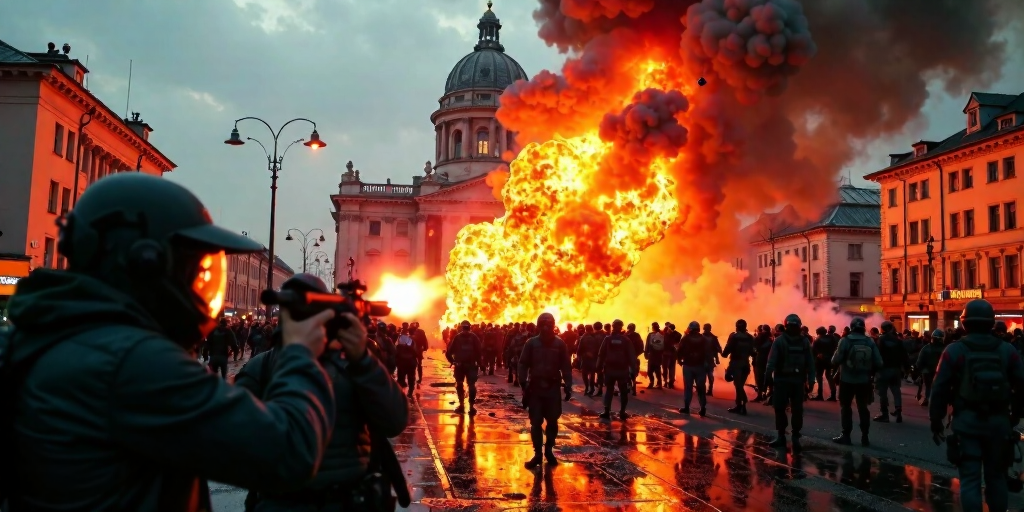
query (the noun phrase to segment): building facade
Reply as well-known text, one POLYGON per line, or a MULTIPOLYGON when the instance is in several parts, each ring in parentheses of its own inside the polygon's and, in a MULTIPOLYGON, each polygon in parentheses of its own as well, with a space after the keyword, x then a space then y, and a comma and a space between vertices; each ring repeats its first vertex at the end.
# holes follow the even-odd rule
MULTIPOLYGON (((254 318, 260 319, 264 318, 265 308, 259 300, 261 292, 266 289, 267 267, 269 259, 269 251, 265 248, 260 252, 245 254, 236 254, 228 255, 228 272, 224 314, 229 317, 254 318)), ((273 288, 278 291, 284 282, 296 273, 279 257, 275 256, 275 261, 273 279, 273 288)))
POLYGON ((449 75, 438 108, 429 118, 435 127, 435 165, 427 161, 423 176, 414 177, 410 185, 366 183, 349 161, 341 178, 338 194, 332 196, 337 237, 334 258, 338 280, 346 280, 351 269, 352 277, 373 283, 383 272, 406 273, 422 266, 430 276, 444 273, 457 233, 467 224, 490 221, 505 214, 503 204, 496 199, 485 178, 491 171, 508 170, 508 160, 514 152, 514 134, 502 127, 495 117, 501 94, 509 84, 528 77, 516 61, 506 54, 500 40, 501 25, 489 2, 487 10, 478 22, 479 38, 473 52, 460 59, 449 75))
MULTIPOLYGON (((28 270, 40 267, 63 268, 65 259, 56 252, 57 219, 69 210, 84 189, 107 174, 137 170, 159 176, 176 168, 148 139, 153 129, 136 114, 130 119, 120 118, 85 87, 88 70, 76 59, 70 57, 71 46, 66 44, 59 51, 52 42, 46 52, 28 54, 0 41, 0 156, 0 254, 0 260, 15 262, 28 261, 27 269, 19 270, 11 279, 24 277, 28 270)), ((6 288, 0 288, 0 302, 5 301, 6 288)), ((12 267, 21 268, 25 265, 11 263, 12 267)))
POLYGON ((1024 230, 1020 226, 1017 208, 1024 199, 1024 186, 1017 176, 1016 157, 1024 154, 1024 95, 973 93, 963 111, 965 128, 940 142, 920 141, 912 145, 912 151, 890 155, 890 166, 864 177, 882 186, 882 292, 875 298, 887 317, 897 325, 920 330, 956 326, 964 304, 974 298, 983 298, 992 303, 999 319, 1012 328, 1021 327, 1023 306, 1021 261, 1024 250, 1024 230))
POLYGON ((738 264, 749 271, 747 285, 758 283, 774 287, 796 285, 810 302, 835 302, 841 311, 856 315, 867 315, 875 312, 874 297, 880 290, 880 274, 878 264, 880 249, 878 242, 880 230, 880 196, 878 190, 842 185, 839 189, 839 200, 833 204, 814 222, 803 222, 790 205, 777 213, 763 215, 753 224, 744 229, 744 234, 750 242, 748 253, 738 264), (787 260, 800 265, 799 283, 783 282, 779 268, 787 260))

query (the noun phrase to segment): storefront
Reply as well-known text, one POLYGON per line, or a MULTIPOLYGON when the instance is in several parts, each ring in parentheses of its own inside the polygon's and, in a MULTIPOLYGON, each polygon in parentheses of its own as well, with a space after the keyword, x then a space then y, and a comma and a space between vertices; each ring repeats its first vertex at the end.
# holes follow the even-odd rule
POLYGON ((984 299, 992 305, 995 312, 996 320, 1004 322, 1011 331, 1024 325, 1024 316, 1019 289, 1013 290, 997 290, 966 289, 962 290, 947 290, 936 293, 936 306, 940 311, 946 327, 959 327, 959 320, 965 305, 970 301, 976 299, 984 299))
POLYGON ((7 304, 10 296, 14 294, 18 281, 23 278, 28 276, 30 269, 30 257, 17 255, 0 255, 0 324, 7 322, 7 304))

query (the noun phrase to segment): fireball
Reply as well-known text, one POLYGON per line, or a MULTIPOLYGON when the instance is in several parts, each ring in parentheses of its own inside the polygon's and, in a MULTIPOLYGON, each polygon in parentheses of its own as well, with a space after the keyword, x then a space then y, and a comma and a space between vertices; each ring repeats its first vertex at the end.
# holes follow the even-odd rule
POLYGON ((427 313, 435 303, 445 296, 445 285, 442 277, 426 278, 425 269, 419 268, 408 276, 402 277, 392 273, 384 273, 381 277, 381 284, 375 288, 370 300, 381 301, 387 301, 392 309, 392 316, 400 319, 415 320, 417 316, 427 313))

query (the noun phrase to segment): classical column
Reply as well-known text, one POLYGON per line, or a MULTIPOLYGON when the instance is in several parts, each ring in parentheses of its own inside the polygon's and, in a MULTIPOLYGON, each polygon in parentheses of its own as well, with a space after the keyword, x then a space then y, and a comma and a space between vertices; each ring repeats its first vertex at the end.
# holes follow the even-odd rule
POLYGON ((470 151, 475 151, 475 136, 471 132, 471 117, 466 117, 462 119, 463 131, 463 140, 461 157, 466 158, 472 156, 473 153, 470 151))
POLYGON ((488 133, 489 141, 487 156, 493 156, 495 152, 497 138, 496 127, 496 120, 492 117, 489 122, 489 129, 488 133))
POLYGON ((383 217, 382 233, 383 237, 382 249, 383 268, 393 268, 394 264, 394 250, 393 243, 394 217, 383 217))
POLYGON ((412 219, 410 219, 410 223, 415 231, 415 245, 413 249, 413 255, 411 256, 414 266, 425 266, 426 262, 425 257, 425 245, 427 224, 426 223, 427 216, 423 214, 418 214, 412 219))
MULTIPOLYGON (((348 251, 343 264, 347 264, 347 258, 352 257, 356 263, 356 271, 355 276, 359 277, 359 268, 365 258, 363 252, 361 231, 363 218, 359 215, 350 215, 348 229, 348 251)), ((345 269, 347 280, 347 274, 348 268, 345 269)))
POLYGON ((450 130, 448 121, 441 121, 441 156, 440 161, 446 161, 450 159, 451 150, 450 143, 450 130))
POLYGON ((436 125, 435 130, 435 157, 434 162, 439 162, 441 153, 441 127, 436 125))

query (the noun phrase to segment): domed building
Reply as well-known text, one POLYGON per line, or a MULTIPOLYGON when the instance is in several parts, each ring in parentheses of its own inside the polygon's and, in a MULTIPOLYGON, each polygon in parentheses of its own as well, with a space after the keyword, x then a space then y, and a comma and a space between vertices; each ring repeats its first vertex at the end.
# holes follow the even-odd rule
POLYGON ((460 59, 449 74, 437 109, 429 117, 436 130, 434 160, 425 162, 424 175, 413 177, 412 184, 364 183, 359 171, 349 161, 339 183, 339 193, 331 196, 335 209, 332 214, 336 224, 337 242, 334 257, 337 282, 355 277, 375 285, 384 271, 403 275, 423 266, 430 276, 443 274, 459 231, 468 224, 491 221, 504 214, 504 208, 485 181, 491 171, 508 169, 507 157, 515 152, 513 134, 500 125, 496 118, 500 95, 514 81, 528 78, 525 71, 506 51, 500 40, 501 23, 488 0, 486 10, 478 22, 479 38, 472 52, 460 59))

